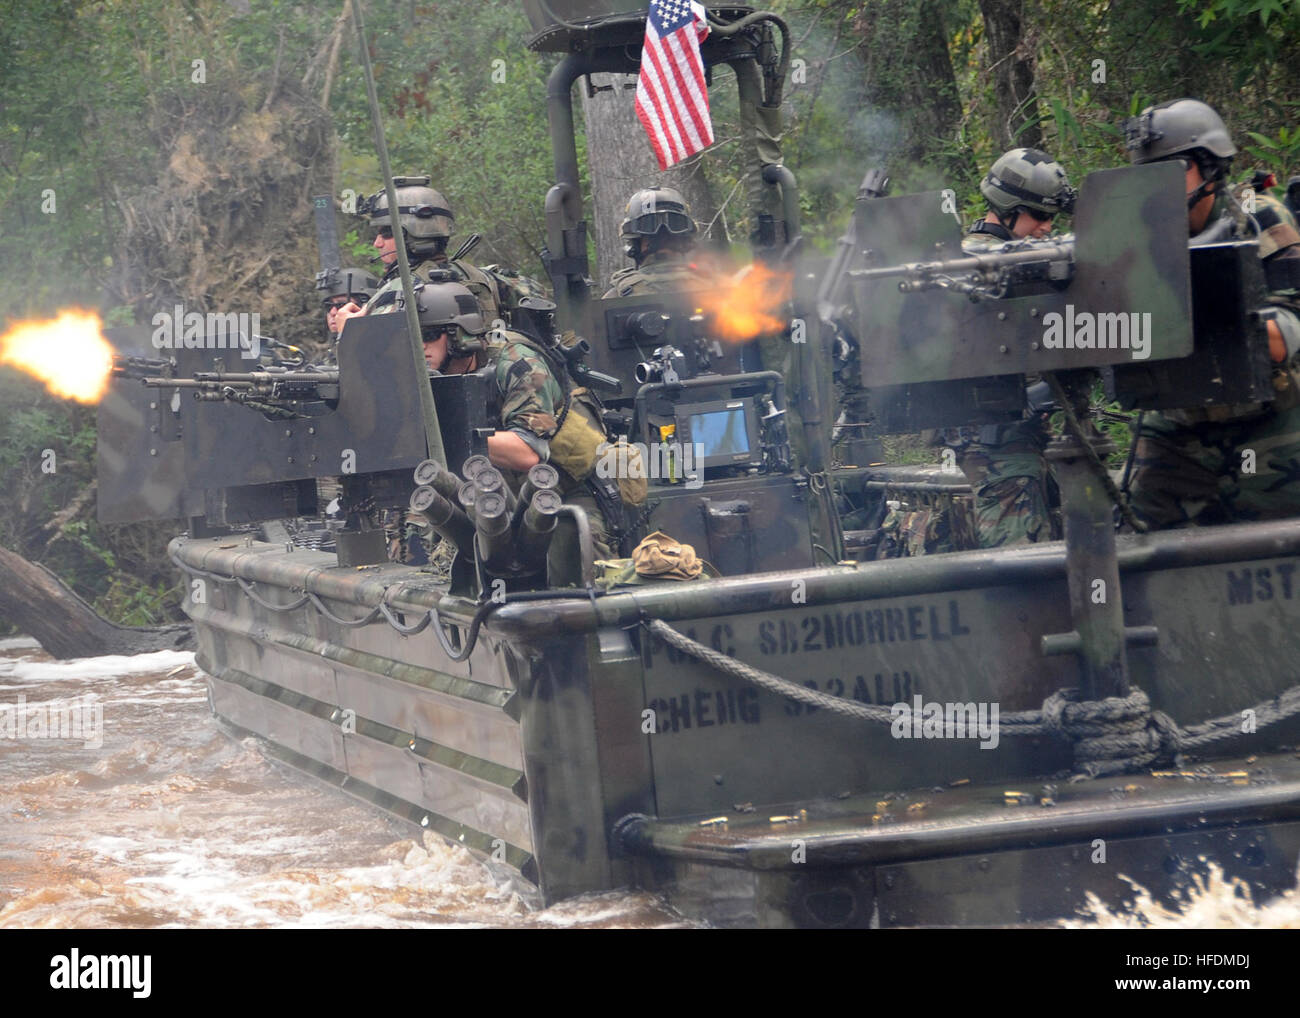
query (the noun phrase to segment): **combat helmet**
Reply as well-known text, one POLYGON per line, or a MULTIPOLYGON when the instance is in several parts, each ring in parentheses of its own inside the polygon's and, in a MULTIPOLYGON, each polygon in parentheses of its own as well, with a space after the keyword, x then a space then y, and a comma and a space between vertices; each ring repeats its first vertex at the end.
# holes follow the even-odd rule
POLYGON ((1042 150, 1022 147, 1010 150, 996 160, 981 182, 980 189, 990 208, 1001 218, 1012 215, 1020 208, 1026 208, 1049 216, 1073 211, 1076 192, 1070 185, 1064 168, 1042 150))
POLYGON ((360 268, 328 270, 318 273, 316 287, 321 293, 322 303, 329 304, 334 298, 342 296, 351 297, 362 296, 365 300, 372 296, 379 286, 379 281, 360 268))
POLYGON ((684 197, 678 190, 668 187, 652 187, 639 190, 630 197, 625 208, 624 218, 620 226, 620 234, 625 242, 625 254, 639 261, 646 248, 639 238, 653 238, 661 243, 667 240, 662 234, 685 239, 697 233, 697 225, 691 217, 684 197))
POLYGON ((478 301, 467 287, 456 281, 454 274, 448 271, 435 271, 430 274, 430 282, 415 286, 416 307, 422 335, 433 340, 445 330, 449 333, 449 353, 454 359, 468 356, 486 349, 482 336, 487 330, 478 301))
MULTIPOLYGON (((428 254, 444 249, 448 238, 452 235, 454 217, 443 195, 430 187, 430 177, 426 175, 393 177, 398 207, 399 219, 408 252, 415 254, 428 254)), ((381 190, 365 201, 365 210, 369 215, 370 226, 376 228, 392 225, 386 190, 381 190)))
POLYGON ((1214 109, 1205 103, 1191 99, 1179 99, 1148 107, 1137 116, 1124 121, 1125 145, 1134 164, 1143 164, 1183 156, 1196 160, 1205 182, 1188 197, 1189 208, 1199 202, 1211 183, 1226 178, 1233 157, 1237 150, 1222 119, 1214 109))

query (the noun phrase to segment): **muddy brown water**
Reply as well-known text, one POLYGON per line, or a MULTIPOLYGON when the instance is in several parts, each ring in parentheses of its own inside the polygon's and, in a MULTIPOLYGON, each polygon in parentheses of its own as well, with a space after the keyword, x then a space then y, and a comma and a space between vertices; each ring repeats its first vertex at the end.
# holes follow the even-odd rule
MULTIPOLYGON (((209 714, 205 681, 187 652, 55 662, 30 639, 0 640, 0 928, 387 927, 673 928, 693 925, 653 895, 628 890, 588 895, 539 910, 528 887, 491 872, 462 847, 446 844, 269 758, 256 738, 233 739, 209 714)), ((1300 901, 1294 892, 1258 906, 1214 879, 1180 916, 1143 901, 1133 913, 1113 914, 1101 908, 1072 926, 1300 926, 1300 901)))

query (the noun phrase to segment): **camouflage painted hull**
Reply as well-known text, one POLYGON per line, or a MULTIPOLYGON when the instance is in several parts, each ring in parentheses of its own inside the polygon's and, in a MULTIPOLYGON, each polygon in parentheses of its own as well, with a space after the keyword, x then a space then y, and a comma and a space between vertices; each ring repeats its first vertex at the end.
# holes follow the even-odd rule
MULTIPOLYGON (((1193 761, 1178 774, 1051 781, 1070 764, 1070 747, 1052 736, 1007 738, 984 750, 977 739, 893 738, 889 728, 815 710, 720 673, 650 638, 638 622, 655 617, 741 661, 831 694, 887 706, 901 701, 997 703, 1003 712, 1037 708, 1054 689, 1074 684, 1073 656, 1042 657, 1040 637, 1070 630, 1063 544, 896 560, 506 604, 489 614, 466 661, 454 662, 430 626, 404 636, 436 607, 454 650, 465 639, 478 605, 445 594, 429 575, 398 565, 340 570, 330 554, 225 538, 174 541, 174 559, 192 576, 189 601, 216 715, 271 742, 288 761, 519 872, 538 886, 545 901, 634 883, 663 893, 689 913, 724 924, 842 926, 1031 922, 1073 914, 1089 891, 1112 903, 1132 894, 1126 875, 1162 895, 1174 890, 1208 859, 1265 893, 1294 883, 1300 836, 1300 723, 1296 718, 1218 744, 1220 759, 1193 761)), ((1119 540, 1126 624, 1158 627, 1158 642, 1129 651, 1133 682, 1182 726, 1259 704, 1295 684, 1300 650, 1300 526, 1280 521, 1119 540)))

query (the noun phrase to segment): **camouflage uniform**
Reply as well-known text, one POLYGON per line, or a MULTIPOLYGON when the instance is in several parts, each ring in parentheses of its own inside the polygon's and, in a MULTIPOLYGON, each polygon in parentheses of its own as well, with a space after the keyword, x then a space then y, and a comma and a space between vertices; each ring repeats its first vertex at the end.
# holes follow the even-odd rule
MULTIPOLYGON (((488 356, 501 397, 501 428, 515 433, 546 462, 550 459, 549 439, 553 437, 566 410, 566 393, 545 358, 519 333, 505 331, 493 334, 488 356)), ((590 521, 596 560, 615 558, 615 549, 607 521, 583 483, 572 476, 558 463, 552 463, 560 472, 560 491, 566 503, 577 505, 585 510, 590 521)), ((548 571, 554 586, 576 585, 580 580, 580 557, 576 526, 570 519, 560 520, 548 554, 548 571)))
MULTIPOLYGON (((977 534, 980 547, 1016 545, 1053 539, 1048 497, 1048 467, 1042 455, 1049 435, 1040 414, 1032 414, 1023 420, 988 426, 948 429, 944 437, 957 455, 957 463, 972 486, 977 534)), ((980 222, 963 240, 963 250, 972 254, 997 250, 1014 238, 1001 226, 980 222)))
POLYGON ((647 255, 638 266, 626 268, 612 274, 609 287, 603 298, 621 297, 681 290, 704 289, 714 285, 715 279, 711 273, 687 259, 682 253, 670 250, 660 250, 647 255))
MULTIPOLYGON (((1295 289, 1275 289, 1269 302, 1279 308, 1278 322, 1291 355, 1286 365, 1275 365, 1274 384, 1279 397, 1271 403, 1212 407, 1144 414, 1138 439, 1130 500, 1137 517, 1155 529, 1283 517, 1300 513, 1300 376, 1295 349, 1300 343, 1300 293, 1295 289), (1243 453, 1254 451, 1255 473, 1243 473, 1243 453)), ((1266 194, 1257 196, 1255 217, 1261 229, 1259 253, 1262 259, 1300 259, 1300 235, 1294 215, 1280 202, 1266 194)), ((1237 237, 1252 237, 1254 232, 1235 223, 1237 237)), ((1218 212, 1226 203, 1222 196, 1215 205, 1218 212)))

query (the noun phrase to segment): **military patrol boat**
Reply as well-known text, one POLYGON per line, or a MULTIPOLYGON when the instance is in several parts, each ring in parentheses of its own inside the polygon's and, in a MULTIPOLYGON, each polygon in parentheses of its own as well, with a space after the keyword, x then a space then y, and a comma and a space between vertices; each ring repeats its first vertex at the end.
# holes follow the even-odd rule
POLYGON ((1075 914, 1089 892, 1115 905, 1133 896, 1128 879, 1168 897, 1212 862, 1262 895, 1292 884, 1300 847, 1300 696, 1292 663, 1300 652, 1300 528, 1291 520, 1114 538, 1112 498, 1098 470, 1099 440, 1072 410, 1081 377, 1107 368, 1121 397, 1135 408, 1240 401, 1265 395, 1268 370, 1239 338, 1257 334, 1262 282, 1253 244, 1188 249, 1180 172, 1162 164, 1094 173, 1083 185, 1073 242, 962 262, 959 237, 937 194, 861 198, 845 245, 831 266, 799 263, 798 190, 776 147, 789 35, 775 14, 713 6, 705 63, 733 68, 750 157, 756 259, 794 278, 788 333, 721 345, 688 294, 597 298, 590 287, 573 126, 572 85, 593 71, 635 74, 645 13, 617 0, 529 1, 535 51, 560 54, 547 95, 558 181, 547 196, 548 267, 558 307, 533 306, 527 325, 543 343, 568 326, 588 344, 585 379, 611 376, 605 404, 633 442, 674 433, 704 444, 701 477, 652 477, 642 525, 691 545, 723 575, 691 581, 601 586, 588 548, 580 588, 551 589, 535 563, 556 505, 544 470, 507 497, 483 462, 492 379, 474 374, 425 380, 403 315, 354 320, 340 344, 337 370, 241 372, 234 355, 215 370, 184 353, 142 385, 124 376, 101 406, 100 514, 105 521, 188 516, 191 528, 169 548, 185 577, 213 712, 298 767, 524 876, 546 901, 630 884, 658 892, 686 913, 720 925, 836 927, 1037 922, 1075 914), (888 429, 1001 420, 1023 408, 1023 375, 1049 373, 1073 423, 1052 448, 1065 502, 1066 540, 1022 549, 857 562, 847 558, 833 487, 902 484, 883 472, 832 473, 828 442, 830 322, 851 323, 865 385, 888 429), (449 577, 388 561, 371 510, 412 504, 458 552, 449 577), (1050 347, 1043 342, 1046 315, 1153 315, 1148 356, 1135 360, 1132 345, 1050 347), (304 547, 278 519, 315 513, 318 479, 339 477, 345 517, 333 552, 304 547), (456 500, 467 483, 480 499, 472 517, 456 500))

